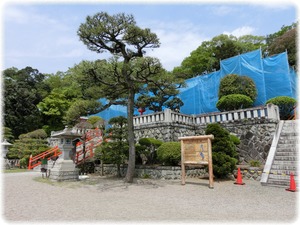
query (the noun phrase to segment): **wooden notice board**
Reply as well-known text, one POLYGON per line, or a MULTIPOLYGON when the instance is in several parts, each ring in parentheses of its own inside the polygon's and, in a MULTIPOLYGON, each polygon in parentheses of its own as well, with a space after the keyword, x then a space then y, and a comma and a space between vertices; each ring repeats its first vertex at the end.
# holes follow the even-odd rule
POLYGON ((181 178, 183 186, 185 183, 185 166, 188 165, 208 165, 209 175, 209 188, 213 188, 213 176, 212 157, 212 153, 211 140, 215 137, 212 135, 201 135, 203 136, 198 136, 178 137, 181 142, 181 178))

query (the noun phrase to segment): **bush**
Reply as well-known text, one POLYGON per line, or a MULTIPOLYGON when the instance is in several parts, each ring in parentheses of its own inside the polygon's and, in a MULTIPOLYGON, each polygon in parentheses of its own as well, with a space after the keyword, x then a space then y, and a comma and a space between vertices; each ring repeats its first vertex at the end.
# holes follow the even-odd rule
POLYGON ((238 160, 229 156, 226 154, 222 152, 214 152, 212 153, 213 167, 213 172, 216 177, 221 178, 225 178, 230 173, 232 173, 236 166, 236 164, 238 160))
POLYGON ((224 96, 230 95, 233 94, 239 94, 248 96, 254 102, 256 98, 257 94, 257 92, 255 84, 253 80, 249 77, 245 76, 241 76, 234 74, 230 74, 221 79, 219 89, 219 99, 220 99, 224 96))
POLYGON ((286 96, 279 96, 268 100, 266 103, 266 104, 270 104, 271 103, 278 106, 279 107, 280 119, 283 120, 289 119, 289 117, 291 117, 293 115, 294 107, 296 104, 296 100, 293 98, 286 96))
POLYGON ((149 164, 155 164, 157 160, 157 152, 156 154, 157 148, 164 142, 153 138, 141 138, 138 145, 136 145, 136 162, 139 163, 143 163, 143 160, 141 159, 141 155, 143 155, 143 157, 146 157, 146 163, 149 164))
POLYGON ((216 106, 220 111, 227 111, 241 109, 248 108, 253 106, 253 100, 249 97, 245 95, 239 94, 229 94, 231 95, 227 95, 220 98, 217 103, 216 106))
POLYGON ((165 164, 166 165, 174 165, 174 166, 179 164, 181 159, 181 146, 180 142, 165 142, 167 143, 163 143, 157 150, 157 156, 161 163, 165 164))
POLYGON ((230 173, 232 173, 235 168, 236 163, 238 162, 237 157, 238 159, 238 155, 236 151, 236 146, 239 142, 239 138, 232 135, 225 129, 219 124, 217 123, 213 123, 208 125, 205 131, 205 134, 212 134, 214 135, 214 139, 212 141, 212 149, 213 169, 214 175, 219 178, 221 178, 225 177, 230 173))

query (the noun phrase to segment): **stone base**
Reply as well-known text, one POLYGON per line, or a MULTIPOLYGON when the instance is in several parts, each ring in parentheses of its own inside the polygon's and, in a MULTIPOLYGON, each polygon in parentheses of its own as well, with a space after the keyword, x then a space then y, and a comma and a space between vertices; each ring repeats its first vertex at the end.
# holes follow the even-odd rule
POLYGON ((75 165, 73 161, 71 160, 58 159, 55 164, 55 166, 51 169, 50 170, 50 174, 49 178, 53 180, 60 181, 78 181, 79 179, 79 169, 75 168, 75 165))

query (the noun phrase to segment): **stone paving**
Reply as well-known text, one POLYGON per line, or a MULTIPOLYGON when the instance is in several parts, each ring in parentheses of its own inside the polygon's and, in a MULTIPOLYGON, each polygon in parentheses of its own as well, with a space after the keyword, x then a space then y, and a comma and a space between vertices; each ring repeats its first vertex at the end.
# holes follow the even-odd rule
POLYGON ((109 222, 152 223, 162 222, 179 223, 236 222, 263 223, 268 222, 272 223, 297 222, 298 216, 298 192, 289 192, 282 188, 261 186, 259 182, 250 180, 244 180, 245 185, 234 185, 232 181, 214 181, 214 189, 208 189, 208 180, 195 178, 186 179, 186 185, 182 186, 180 181, 145 179, 136 179, 133 184, 124 183, 122 179, 94 176, 82 181, 74 182, 56 182, 42 179, 40 172, 28 172, 26 173, 2 174, 2 219, 6 222, 56 222, 90 222, 105 223, 109 222))

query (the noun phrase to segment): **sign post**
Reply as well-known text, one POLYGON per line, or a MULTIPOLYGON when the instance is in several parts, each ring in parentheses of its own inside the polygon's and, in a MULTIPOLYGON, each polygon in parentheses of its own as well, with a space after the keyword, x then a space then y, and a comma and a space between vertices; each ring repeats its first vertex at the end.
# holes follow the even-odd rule
POLYGON ((214 188, 213 181, 213 177, 212 154, 212 149, 211 142, 214 138, 214 136, 212 135, 201 135, 203 136, 198 136, 178 137, 181 142, 181 177, 182 185, 185 185, 185 166, 187 165, 191 165, 195 166, 200 165, 208 165, 209 177, 209 188, 214 188))

